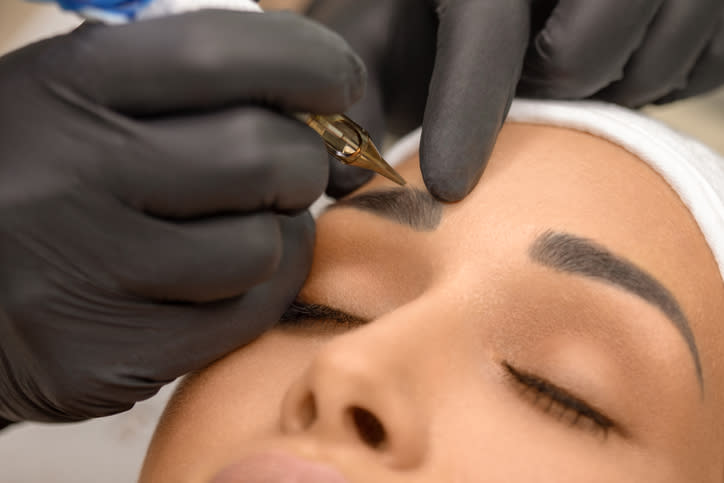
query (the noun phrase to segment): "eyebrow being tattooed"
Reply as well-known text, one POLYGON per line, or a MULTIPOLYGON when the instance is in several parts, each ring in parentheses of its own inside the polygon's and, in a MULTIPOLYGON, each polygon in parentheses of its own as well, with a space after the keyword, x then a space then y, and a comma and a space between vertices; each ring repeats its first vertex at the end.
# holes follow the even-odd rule
POLYGON ((328 209, 351 207, 375 214, 407 226, 417 231, 432 231, 437 228, 441 220, 443 208, 443 204, 426 191, 412 188, 395 188, 391 189, 380 189, 368 191, 346 199, 341 200, 332 205, 328 209))
POLYGON ((287 309, 278 322, 280 326, 293 326, 305 321, 329 321, 347 327, 354 327, 368 323, 370 321, 363 318, 326 305, 307 302, 297 298, 287 309))

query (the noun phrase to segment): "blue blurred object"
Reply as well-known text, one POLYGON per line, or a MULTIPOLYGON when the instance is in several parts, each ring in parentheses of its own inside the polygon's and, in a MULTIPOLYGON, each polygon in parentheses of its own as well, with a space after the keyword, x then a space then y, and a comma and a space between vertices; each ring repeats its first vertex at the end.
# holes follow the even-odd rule
POLYGON ((122 13, 134 12, 150 3, 152 0, 57 0, 57 3, 63 8, 69 10, 80 10, 89 7, 97 8, 113 12, 122 13))
POLYGON ((73 12, 90 21, 114 25, 124 24, 134 21, 160 17, 208 8, 258 12, 262 11, 257 4, 258 0, 26 0, 32 2, 56 3, 60 8, 73 12))
POLYGON ((51 2, 56 3, 63 9, 82 13, 90 11, 104 12, 110 15, 124 17, 129 20, 134 19, 138 11, 150 4, 153 0, 29 0, 35 2, 51 2))

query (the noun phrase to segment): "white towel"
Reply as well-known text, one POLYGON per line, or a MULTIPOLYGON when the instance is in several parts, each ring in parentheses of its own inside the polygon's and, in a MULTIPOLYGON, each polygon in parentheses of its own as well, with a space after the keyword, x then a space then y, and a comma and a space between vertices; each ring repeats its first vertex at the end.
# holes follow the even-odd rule
POLYGON ((204 9, 221 9, 241 11, 262 12, 261 8, 256 4, 254 0, 155 0, 151 2, 147 8, 140 10, 138 18, 139 20, 166 16, 174 14, 204 9))
MULTIPOLYGON (((724 158, 699 142, 637 112, 606 103, 590 101, 551 101, 516 99, 513 103, 508 117, 508 121, 558 126, 589 133, 608 140, 624 148, 647 163, 662 176, 678 194, 697 222, 714 255, 724 280, 724 158)), ((419 147, 421 129, 418 128, 402 138, 385 153, 385 159, 394 165, 416 153, 419 147)))

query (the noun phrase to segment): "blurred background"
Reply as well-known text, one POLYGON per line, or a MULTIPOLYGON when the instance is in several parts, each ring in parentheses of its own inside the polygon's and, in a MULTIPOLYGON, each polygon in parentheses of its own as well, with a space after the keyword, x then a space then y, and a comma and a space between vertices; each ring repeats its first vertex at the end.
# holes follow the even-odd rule
MULTIPOLYGON (((115 416, 73 425, 21 424, 0 433, 0 483, 68 482, 77 483, 125 483, 135 481, 146 448, 159 415, 173 389, 173 384, 150 400, 136 405, 133 410, 115 416)), ((75 16, 63 13, 51 5, 32 4, 19 0, 0 0, 0 55, 33 41, 68 31, 81 23, 75 16)), ((665 106, 653 106, 643 109, 650 115, 700 140, 724 155, 724 88, 710 94, 665 106)), ((266 9, 301 9, 309 0, 263 0, 259 3, 266 9)))

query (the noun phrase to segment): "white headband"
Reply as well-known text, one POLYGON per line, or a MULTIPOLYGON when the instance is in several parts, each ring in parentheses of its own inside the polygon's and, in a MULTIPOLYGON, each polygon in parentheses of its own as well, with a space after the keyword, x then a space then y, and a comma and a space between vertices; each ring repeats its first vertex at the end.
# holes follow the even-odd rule
MULTIPOLYGON (((509 121, 558 126, 589 133, 608 140, 624 148, 647 163, 664 178, 677 193, 693 215, 710 247, 724 280, 724 158, 702 144, 673 130, 659 122, 633 111, 610 104, 591 101, 548 101, 516 99, 512 104, 508 118, 509 121)), ((421 130, 417 129, 401 139, 385 153, 385 158, 393 165, 418 152, 421 130)))

